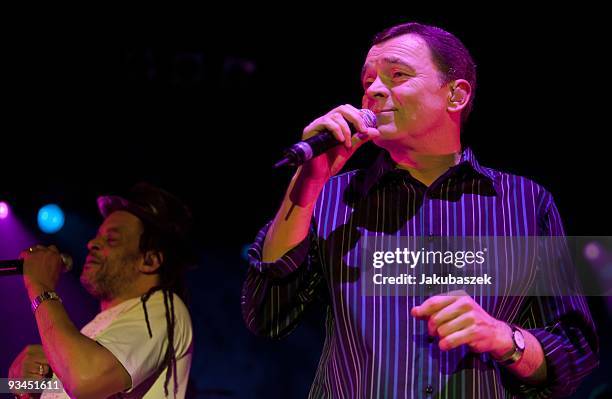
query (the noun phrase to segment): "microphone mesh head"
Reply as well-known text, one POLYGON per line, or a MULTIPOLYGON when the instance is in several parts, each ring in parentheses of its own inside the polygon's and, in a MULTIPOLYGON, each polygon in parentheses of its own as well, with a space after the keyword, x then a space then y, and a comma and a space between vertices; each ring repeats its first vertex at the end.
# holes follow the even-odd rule
POLYGON ((60 256, 62 262, 64 267, 63 271, 66 272, 71 270, 73 266, 73 260, 71 256, 67 254, 61 253, 60 256))
POLYGON ((362 109, 360 110, 362 118, 367 127, 371 128, 375 128, 377 123, 377 119, 375 113, 368 109, 362 109))

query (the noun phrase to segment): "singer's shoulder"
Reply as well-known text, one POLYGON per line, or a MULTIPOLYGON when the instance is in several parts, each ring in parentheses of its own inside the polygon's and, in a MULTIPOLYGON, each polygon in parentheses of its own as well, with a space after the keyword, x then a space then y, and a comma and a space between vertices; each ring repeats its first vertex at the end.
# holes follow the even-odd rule
POLYGON ((536 181, 537 178, 530 177, 484 166, 480 166, 480 171, 484 173, 494 184, 494 186, 498 192, 497 194, 502 197, 509 196, 513 197, 517 194, 522 195, 526 195, 534 198, 538 203, 545 202, 543 203, 554 201, 553 195, 547 186, 547 184, 536 181))
POLYGON ((487 176, 497 184, 501 184, 507 187, 511 187, 515 188, 522 187, 531 189, 538 193, 540 192, 550 194, 544 183, 537 181, 537 176, 536 178, 497 169, 481 166, 481 170, 486 173, 487 176))

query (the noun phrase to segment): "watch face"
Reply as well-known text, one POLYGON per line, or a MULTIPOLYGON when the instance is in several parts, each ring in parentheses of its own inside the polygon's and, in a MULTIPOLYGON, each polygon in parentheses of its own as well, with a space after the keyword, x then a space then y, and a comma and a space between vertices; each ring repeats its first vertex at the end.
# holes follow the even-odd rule
POLYGON ((525 346, 524 338, 522 334, 519 330, 515 330, 513 335, 515 343, 520 350, 524 350, 525 346))

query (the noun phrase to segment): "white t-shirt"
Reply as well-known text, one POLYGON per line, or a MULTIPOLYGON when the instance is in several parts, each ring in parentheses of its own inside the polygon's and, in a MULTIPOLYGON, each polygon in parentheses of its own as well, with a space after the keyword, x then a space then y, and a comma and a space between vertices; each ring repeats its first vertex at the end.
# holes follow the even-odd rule
MULTIPOLYGON (((93 339, 110 351, 124 367, 132 378, 132 388, 117 397, 151 399, 165 397, 164 389, 167 367, 162 368, 168 342, 166 315, 163 292, 155 291, 146 303, 147 311, 152 337, 149 336, 143 308, 140 298, 134 298, 123 302, 98 314, 92 321, 82 328, 81 333, 93 339)), ((173 298, 175 317, 174 342, 176 361, 176 375, 173 374, 167 385, 169 399, 174 397, 174 379, 177 379, 177 391, 176 398, 181 399, 185 397, 192 357, 192 324, 187 308, 178 296, 174 294, 173 298)), ((64 399, 69 397, 64 393, 60 394, 44 393, 41 399, 64 399)))

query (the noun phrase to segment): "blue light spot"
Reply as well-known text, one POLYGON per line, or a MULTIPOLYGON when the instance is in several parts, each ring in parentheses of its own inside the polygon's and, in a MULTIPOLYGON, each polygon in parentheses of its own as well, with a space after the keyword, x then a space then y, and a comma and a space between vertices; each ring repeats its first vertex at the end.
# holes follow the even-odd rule
POLYGON ((38 214, 38 224, 40 229, 44 232, 48 234, 52 234, 57 232, 63 227, 65 219, 64 214, 60 207, 54 204, 44 205, 39 211, 38 214))

